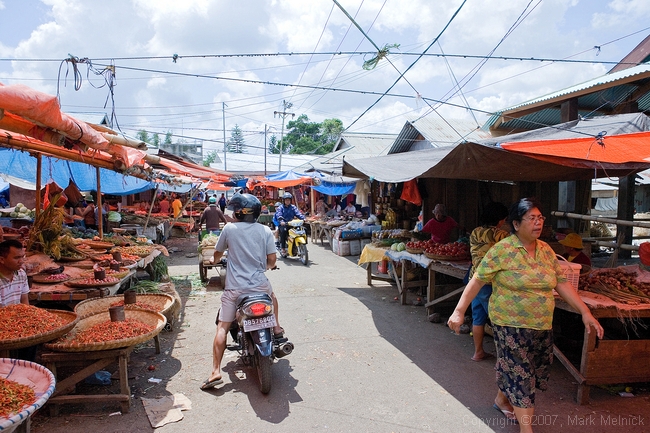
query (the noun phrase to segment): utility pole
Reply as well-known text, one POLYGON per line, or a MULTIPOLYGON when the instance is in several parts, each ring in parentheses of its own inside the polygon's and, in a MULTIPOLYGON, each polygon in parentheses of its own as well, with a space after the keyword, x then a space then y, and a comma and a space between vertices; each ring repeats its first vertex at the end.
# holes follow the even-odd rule
POLYGON ((284 107, 282 112, 274 111, 274 117, 277 115, 282 117, 282 123, 281 136, 280 145, 279 164, 278 171, 281 171, 281 164, 283 149, 283 137, 284 125, 285 119, 287 115, 291 115, 293 119, 295 117, 295 113, 290 113, 286 111, 291 108, 293 104, 283 99, 283 107, 284 107))
POLYGON ((224 162, 224 171, 227 171, 226 156, 226 152, 227 148, 226 143, 226 137, 225 116, 225 109, 226 105, 223 101, 222 104, 222 112, 223 132, 223 142, 224 162))
POLYGON ((267 126, 265 123, 264 128, 264 173, 266 176, 267 172, 267 126))

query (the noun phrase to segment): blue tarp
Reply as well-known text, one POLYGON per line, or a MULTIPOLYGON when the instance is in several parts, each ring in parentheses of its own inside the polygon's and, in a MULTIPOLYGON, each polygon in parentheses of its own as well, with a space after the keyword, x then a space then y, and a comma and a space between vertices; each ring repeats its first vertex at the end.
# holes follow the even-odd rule
POLYGON ((335 196, 349 194, 353 193, 355 189, 356 183, 336 183, 325 181, 321 181, 321 184, 317 186, 312 186, 312 189, 322 194, 330 196, 335 196))
MULTIPOLYGON (((90 165, 43 156, 42 160, 41 175, 43 186, 51 179, 64 189, 68 184, 71 179, 80 191, 97 191, 96 168, 90 165)), ((100 179, 102 193, 112 195, 129 195, 155 188, 155 183, 130 176, 126 176, 110 170, 100 168, 100 179)), ((32 183, 36 183, 36 159, 25 152, 9 149, 0 149, 0 172, 32 183)))

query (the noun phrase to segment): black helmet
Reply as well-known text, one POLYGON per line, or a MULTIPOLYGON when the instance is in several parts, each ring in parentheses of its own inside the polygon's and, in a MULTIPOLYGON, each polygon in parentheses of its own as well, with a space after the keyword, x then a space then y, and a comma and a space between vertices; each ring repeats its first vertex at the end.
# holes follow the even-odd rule
POLYGON ((253 195, 245 193, 246 194, 235 194, 231 199, 226 209, 233 211, 235 218, 242 222, 256 222, 261 212, 261 202, 253 195))
POLYGON ((292 199, 293 197, 291 193, 287 192, 286 191, 283 195, 283 199, 292 199))

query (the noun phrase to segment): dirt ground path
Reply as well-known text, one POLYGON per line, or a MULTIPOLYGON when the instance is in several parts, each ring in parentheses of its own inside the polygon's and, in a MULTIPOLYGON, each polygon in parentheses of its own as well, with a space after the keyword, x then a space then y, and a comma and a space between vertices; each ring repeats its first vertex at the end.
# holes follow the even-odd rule
MULTIPOLYGON (((46 408, 34 416, 32 428, 33 433, 82 433, 153 432, 164 433, 231 432, 293 432, 316 431, 341 432, 519 432, 518 426, 510 424, 491 406, 495 391, 493 363, 471 361, 472 343, 470 335, 453 335, 445 325, 428 323, 424 307, 395 303, 396 288, 386 282, 366 286, 366 271, 357 266, 353 257, 339 257, 320 244, 309 244, 310 266, 304 266, 295 260, 279 260, 280 270, 267 273, 280 300, 280 321, 296 348, 291 355, 276 361, 273 367, 273 388, 268 396, 261 395, 248 370, 243 367, 234 352, 227 353, 223 361, 224 384, 209 393, 198 389, 210 371, 214 321, 221 293, 217 270, 210 270, 211 284, 205 287, 198 281, 197 239, 170 238, 166 246, 170 249, 169 270, 183 303, 179 320, 172 331, 160 333, 162 352, 156 355, 152 341, 137 347, 130 358, 129 371, 132 400, 129 413, 121 414, 119 404, 71 405, 62 407, 58 416, 50 417, 46 408), (156 429, 152 428, 140 398, 158 398, 182 393, 191 403, 191 409, 183 411, 183 420, 156 429)), ((537 432, 650 432, 650 393, 646 384, 634 385, 634 398, 624 398, 597 387, 592 387, 590 405, 580 406, 575 403, 576 382, 557 361, 552 368, 550 389, 538 396, 537 432)), ((108 387, 81 385, 77 392, 118 393, 117 380, 108 387)), ((485 347, 494 354, 493 341, 487 337, 485 347)), ((115 373, 115 365, 106 369, 115 373)))

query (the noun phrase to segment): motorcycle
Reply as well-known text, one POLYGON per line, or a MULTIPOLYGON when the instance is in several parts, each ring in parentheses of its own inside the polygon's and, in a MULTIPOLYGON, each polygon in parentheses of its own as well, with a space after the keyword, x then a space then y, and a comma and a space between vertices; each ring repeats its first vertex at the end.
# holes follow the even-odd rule
POLYGON ((309 261, 307 246, 306 246, 308 238, 304 226, 304 221, 299 219, 295 219, 287 223, 290 227, 287 236, 287 246, 286 253, 280 255, 284 258, 290 257, 294 258, 298 257, 303 265, 307 265, 309 261))
POLYGON ((272 299, 267 293, 258 294, 242 294, 237 300, 236 320, 231 323, 230 332, 235 344, 227 346, 227 350, 238 351, 245 366, 256 369, 260 391, 265 395, 271 391, 272 376, 271 369, 274 359, 283 357, 292 353, 294 345, 283 336, 279 338, 274 336, 273 329, 276 325, 272 299))

